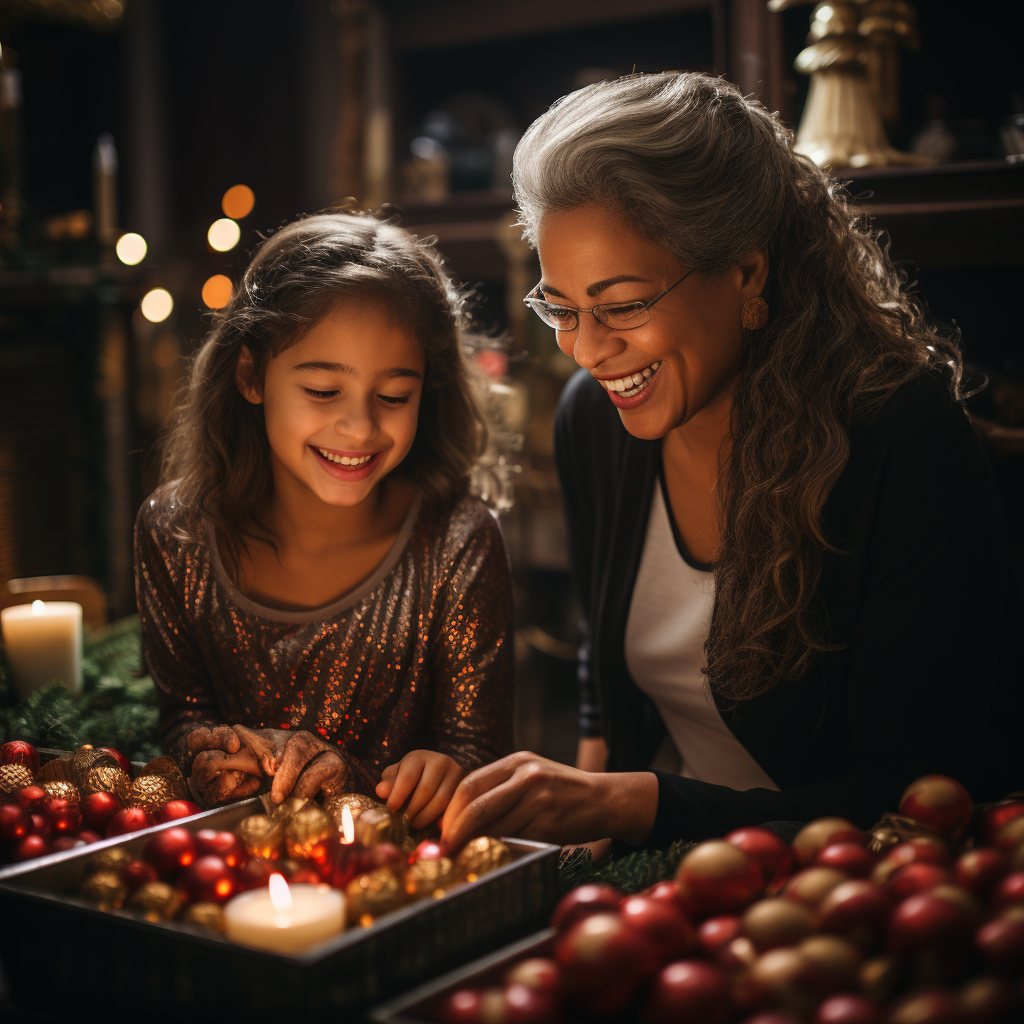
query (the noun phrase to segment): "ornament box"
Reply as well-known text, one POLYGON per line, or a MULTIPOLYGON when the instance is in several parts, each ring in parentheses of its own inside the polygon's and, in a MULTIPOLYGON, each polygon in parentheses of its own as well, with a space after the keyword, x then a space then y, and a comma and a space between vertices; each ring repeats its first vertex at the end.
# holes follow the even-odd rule
POLYGON ((0 882, 0 961, 16 1005, 34 1008, 42 998, 55 1017, 78 1015, 83 1006, 102 1007, 107 1020, 183 1020, 182 1014, 209 1020, 220 1014, 252 1021, 284 1021, 342 1013, 353 1021, 368 1008, 546 925, 557 900, 557 846, 508 838, 514 861, 473 881, 379 917, 370 927, 355 926, 301 955, 290 957, 237 945, 215 933, 182 922, 152 923, 129 911, 104 911, 76 894, 93 852, 111 845, 121 845, 137 857, 154 831, 175 826, 232 830, 244 817, 264 811, 259 798, 252 799, 76 850, 55 863, 41 857, 30 869, 0 882))

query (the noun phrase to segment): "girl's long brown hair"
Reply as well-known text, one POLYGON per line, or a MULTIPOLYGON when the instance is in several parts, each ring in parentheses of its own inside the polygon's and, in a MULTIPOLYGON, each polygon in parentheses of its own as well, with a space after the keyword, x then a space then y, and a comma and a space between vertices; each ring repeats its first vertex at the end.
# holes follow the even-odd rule
POLYGON ((242 396, 235 381, 238 362, 243 345, 253 354, 254 380, 262 382, 267 362, 347 296, 371 296, 386 304, 403 323, 411 327, 426 353, 426 369, 415 441, 398 469, 430 499, 449 500, 466 490, 469 473, 487 438, 462 347, 465 318, 462 299, 443 269, 437 251, 400 228, 369 215, 338 212, 304 217, 277 231, 261 244, 228 305, 215 315, 212 328, 192 359, 186 391, 169 423, 163 446, 162 481, 172 483, 175 499, 189 510, 182 529, 194 536, 201 518, 211 521, 227 537, 233 560, 238 553, 231 541, 250 530, 271 490, 270 453, 261 405, 253 405, 242 396))
POLYGON ((716 594, 707 652, 709 681, 718 695, 735 700, 748 699, 806 672, 817 653, 832 646, 816 595, 826 551, 834 550, 822 526, 823 506, 848 461, 850 429, 876 411, 897 388, 933 366, 943 372, 957 398, 962 362, 956 344, 937 333, 868 225, 850 209, 847 193, 808 159, 792 151, 793 134, 757 103, 720 79, 697 73, 664 73, 595 84, 564 97, 530 127, 516 151, 513 179, 526 237, 534 241, 538 219, 548 209, 571 209, 598 201, 614 206, 637 232, 663 246, 681 263, 713 274, 757 251, 767 252, 770 272, 763 295, 770 307, 770 321, 758 332, 745 331, 743 362, 735 393, 730 444, 723 476, 722 540, 714 567, 716 594))

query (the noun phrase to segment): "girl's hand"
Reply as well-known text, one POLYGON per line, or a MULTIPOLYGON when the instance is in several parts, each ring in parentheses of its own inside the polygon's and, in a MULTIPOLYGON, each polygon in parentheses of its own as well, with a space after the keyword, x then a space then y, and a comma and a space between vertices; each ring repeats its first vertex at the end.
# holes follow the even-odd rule
POLYGON ((189 784, 201 803, 211 805, 252 796, 259 788, 261 780, 260 764, 250 750, 244 748, 234 753, 227 753, 221 748, 201 750, 194 758, 189 784))
POLYGON ((236 724, 235 730, 246 748, 262 767, 264 773, 273 778, 270 797, 274 803, 281 803, 290 795, 298 797, 311 797, 320 792, 330 795, 350 790, 353 783, 351 770, 343 755, 320 738, 305 730, 262 729, 255 730, 236 724))
POLYGON ((658 804, 658 781, 654 773, 588 773, 528 752, 518 752, 471 773, 462 781, 447 808, 442 825, 442 844, 456 850, 477 835, 511 835, 563 845, 588 843, 606 837, 641 843, 653 826, 658 804))
POLYGON ((396 812, 404 808, 413 828, 422 829, 436 821, 444 811, 464 776, 463 769, 451 758, 441 753, 427 750, 415 750, 406 755, 401 761, 386 768, 382 774, 382 780, 376 787, 376 795, 387 802, 389 810, 396 812))

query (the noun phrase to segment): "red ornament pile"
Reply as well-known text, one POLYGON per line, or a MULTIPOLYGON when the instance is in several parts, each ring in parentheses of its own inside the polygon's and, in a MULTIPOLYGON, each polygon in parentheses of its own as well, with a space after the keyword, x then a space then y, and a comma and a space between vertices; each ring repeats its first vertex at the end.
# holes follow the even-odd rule
POLYGON ((913 820, 880 825, 870 837, 844 818, 824 818, 808 823, 789 846, 768 830, 750 826, 692 848, 680 863, 675 880, 660 883, 639 896, 625 896, 605 884, 585 885, 567 894, 554 911, 551 956, 518 962, 494 986, 459 990, 445 997, 436 1008, 437 1019, 448 1024, 551 1024, 614 1017, 650 1024, 992 1024, 1024 1021, 1024 801, 1010 801, 974 811, 968 791, 947 776, 927 776, 910 785, 900 802, 899 815, 913 820))
MULTIPOLYGON (((0 746, 0 784, 10 777, 27 784, 4 786, 0 794, 0 863, 21 862, 51 853, 88 845, 103 838, 119 835, 198 812, 200 808, 191 801, 180 799, 170 800, 152 810, 128 805, 114 792, 96 791, 83 795, 76 786, 35 779, 41 768, 39 752, 26 741, 16 740, 0 746), (9 769, 3 774, 7 766, 21 766, 25 772, 9 769)), ((126 783, 130 776, 130 765, 124 755, 112 748, 102 747, 95 752, 107 755, 125 775, 126 783)))

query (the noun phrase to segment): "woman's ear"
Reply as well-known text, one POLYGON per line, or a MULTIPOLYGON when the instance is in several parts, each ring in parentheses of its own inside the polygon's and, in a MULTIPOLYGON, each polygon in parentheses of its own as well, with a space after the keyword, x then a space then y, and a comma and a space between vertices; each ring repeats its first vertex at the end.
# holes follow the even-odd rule
POLYGON ((760 296, 764 288, 769 267, 767 254, 763 251, 756 251, 738 262, 738 266, 741 272, 741 286, 740 295, 743 300, 755 296, 760 296))
POLYGON ((255 381, 254 360, 251 351, 243 344, 236 365, 236 384, 241 394, 252 404, 261 404, 263 400, 255 381))

